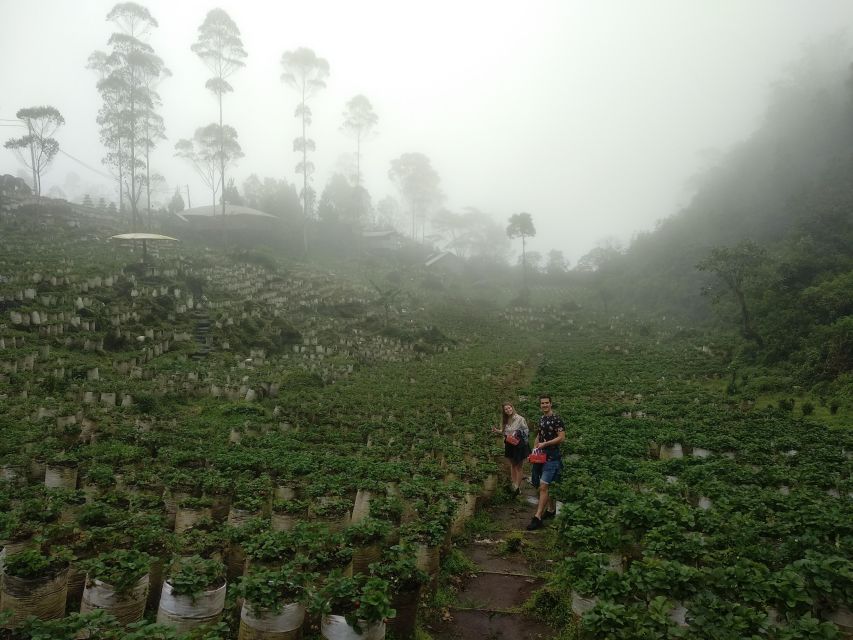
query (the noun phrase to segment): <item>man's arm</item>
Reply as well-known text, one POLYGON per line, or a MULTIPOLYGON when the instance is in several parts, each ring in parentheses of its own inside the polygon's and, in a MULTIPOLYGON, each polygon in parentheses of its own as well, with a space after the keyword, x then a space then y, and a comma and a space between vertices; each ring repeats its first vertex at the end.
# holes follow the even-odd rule
MULTIPOLYGON (((558 445, 564 441, 565 437, 565 431, 561 429, 558 433, 557 437, 542 443, 542 444, 538 446, 546 447, 558 445)), ((538 434, 537 436, 537 442, 538 440, 538 434)))

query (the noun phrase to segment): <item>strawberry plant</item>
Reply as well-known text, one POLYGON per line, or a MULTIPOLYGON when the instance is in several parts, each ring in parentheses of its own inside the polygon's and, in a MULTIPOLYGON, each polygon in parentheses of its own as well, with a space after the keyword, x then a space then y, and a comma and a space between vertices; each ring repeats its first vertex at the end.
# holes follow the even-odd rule
POLYGON ((87 571, 89 581, 99 580, 111 586, 119 597, 129 593, 142 577, 148 573, 151 564, 152 558, 146 554, 138 551, 128 550, 116 550, 98 556, 81 564, 81 567, 87 571))

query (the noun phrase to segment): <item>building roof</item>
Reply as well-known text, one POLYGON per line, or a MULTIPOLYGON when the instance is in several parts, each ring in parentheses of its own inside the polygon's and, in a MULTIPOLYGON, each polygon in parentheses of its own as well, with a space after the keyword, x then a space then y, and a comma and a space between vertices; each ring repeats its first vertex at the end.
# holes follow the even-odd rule
POLYGON ((362 238, 381 238, 390 237, 395 235, 399 235, 396 230, 376 230, 372 231, 362 231, 362 238))
POLYGON ((443 251, 436 254, 434 254, 428 257, 425 263, 425 267, 429 267, 440 261, 448 256, 455 257, 454 253, 447 251, 443 251))
MULTIPOLYGON (((205 218, 222 217, 222 208, 220 204, 215 207, 212 205, 206 205, 185 210, 175 214, 178 217, 187 222, 189 218, 205 218)), ((248 207, 226 204, 225 209, 225 216, 248 216, 268 218, 276 218, 276 216, 248 207)))

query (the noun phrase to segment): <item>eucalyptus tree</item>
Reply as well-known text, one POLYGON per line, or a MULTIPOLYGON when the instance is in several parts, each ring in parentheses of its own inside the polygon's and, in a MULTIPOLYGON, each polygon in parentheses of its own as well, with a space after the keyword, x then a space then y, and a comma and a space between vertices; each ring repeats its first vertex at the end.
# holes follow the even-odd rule
POLYGON ((356 139, 356 187, 360 187, 360 177, 361 141, 370 135, 378 122, 378 117, 367 97, 360 94, 353 97, 347 104, 343 114, 344 120, 342 129, 356 139))
MULTIPOLYGON (((216 8, 209 11, 203 23, 198 29, 198 39, 190 48, 204 63, 213 74, 207 81, 205 86, 217 97, 219 112, 219 130, 220 136, 219 165, 221 185, 226 185, 225 171, 228 157, 226 147, 229 143, 224 136, 226 129, 235 130, 223 124, 223 94, 232 92, 234 87, 226 80, 245 65, 244 60, 247 56, 240 35, 240 30, 230 16, 222 8, 216 8)), ((225 199, 222 198, 222 214, 225 215, 225 199)))
POLYGON ((507 235, 511 240, 520 237, 522 240, 522 262, 524 285, 525 292, 527 289, 527 269, 526 246, 526 238, 535 236, 536 232, 531 215, 525 212, 511 215, 506 231, 507 235))
POLYGON ((154 89, 158 81, 168 73, 161 58, 156 55, 152 47, 144 40, 158 24, 146 7, 133 2, 117 3, 106 16, 117 29, 108 40, 109 52, 96 51, 89 57, 89 66, 99 74, 97 86, 103 102, 97 120, 101 128, 100 137, 107 150, 104 163, 117 169, 119 187, 120 209, 123 213, 125 191, 131 206, 132 228, 136 229, 138 221, 138 204, 144 184, 148 182, 148 169, 145 160, 152 145, 150 121, 159 117, 153 112, 160 99, 154 89), (140 179, 137 174, 144 170, 147 178, 140 179))
MULTIPOLYGON (((220 169, 242 157, 243 153, 238 141, 236 129, 227 125, 221 127, 216 123, 212 123, 206 126, 197 129, 192 139, 180 139, 175 146, 176 156, 185 160, 189 163, 211 191, 214 213, 217 205, 217 194, 222 186, 221 178, 223 174, 220 169)), ((224 216, 224 196, 222 212, 224 216)))
POLYGON ((312 121, 308 99, 325 87, 330 70, 328 61, 316 55, 314 50, 302 47, 291 51, 284 52, 281 58, 282 71, 281 80, 299 93, 299 103, 294 113, 295 117, 300 118, 302 126, 302 135, 293 140, 293 151, 301 153, 302 159, 296 166, 296 173, 303 176, 302 202, 303 206, 303 250, 307 255, 307 223, 313 203, 312 191, 309 187, 310 176, 314 173, 314 165, 308 159, 308 153, 316 149, 316 143, 307 137, 307 129, 312 121))
POLYGON ((156 146, 158 142, 166 139, 164 119, 156 112, 156 108, 162 105, 158 94, 156 90, 162 80, 172 75, 168 69, 163 68, 161 73, 154 75, 145 75, 143 80, 153 107, 146 112, 143 120, 144 158, 145 171, 146 205, 148 223, 149 229, 151 225, 151 186, 154 181, 151 171, 151 165, 150 156, 151 152, 156 146))
POLYGON ((421 153, 407 153, 392 161, 388 174, 389 178, 396 186, 404 200, 408 204, 412 217, 412 238, 416 239, 416 221, 421 219, 422 227, 422 240, 424 235, 426 218, 430 211, 442 201, 443 195, 439 187, 440 179, 427 156, 421 153))
POLYGON ((23 108, 16 113, 16 117, 23 123, 27 130, 27 135, 7 140, 4 145, 7 149, 14 151, 23 164, 32 170, 33 190, 39 204, 41 195, 41 179, 42 175, 59 151, 59 143, 53 136, 56 132, 65 122, 64 118, 56 108, 48 105, 23 108))

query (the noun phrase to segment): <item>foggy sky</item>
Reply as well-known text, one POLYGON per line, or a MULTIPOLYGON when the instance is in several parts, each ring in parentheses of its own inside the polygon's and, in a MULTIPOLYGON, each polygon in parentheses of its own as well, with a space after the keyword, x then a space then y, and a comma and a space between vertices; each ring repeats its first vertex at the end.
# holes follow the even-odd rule
MULTIPOLYGON (((159 22, 149 41, 173 74, 160 88, 168 138, 153 155, 152 168, 166 177, 170 195, 176 184, 189 183, 195 206, 211 201, 206 189, 186 164, 173 157, 175 142, 218 118, 215 97, 203 87, 210 72, 189 49, 208 10, 221 5, 239 26, 247 53, 246 67, 228 79, 236 90, 224 99, 225 122, 236 127, 245 156, 231 172, 239 187, 250 173, 297 181, 292 141, 302 130, 293 114, 297 95, 280 81, 282 53, 305 45, 330 62, 329 86, 312 100, 314 122, 308 133, 316 142, 314 186, 319 195, 343 153, 354 151, 354 143, 340 131, 344 103, 357 93, 367 95, 379 116, 378 135, 362 147, 363 182, 376 204, 384 195, 397 195, 387 177, 389 161, 408 151, 426 153, 439 173, 448 208, 478 207, 504 225, 510 214, 529 211, 539 234, 528 246, 542 252, 560 248, 573 262, 607 236, 627 242, 635 232, 648 229, 689 201, 688 179, 702 169, 710 150, 724 151, 750 134, 761 122, 771 85, 800 54, 805 43, 842 31, 853 18, 850 0, 564 0, 498 1, 314 0, 303 2, 153 0, 142 2, 159 22)), ((95 116, 101 103, 86 58, 96 49, 105 50, 113 25, 105 20, 113 0, 0 0, 0 119, 12 119, 20 107, 51 103, 63 113, 67 123, 57 136, 63 149, 104 174, 95 116)), ((44 189, 63 185, 70 170, 85 183, 112 184, 61 154, 43 179, 44 189)), ((17 173, 22 167, 12 153, 0 147, 0 173, 17 173)), ((2 142, 20 132, 0 125, 2 142)))

